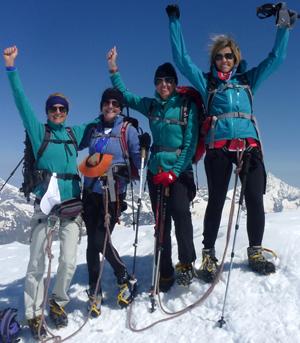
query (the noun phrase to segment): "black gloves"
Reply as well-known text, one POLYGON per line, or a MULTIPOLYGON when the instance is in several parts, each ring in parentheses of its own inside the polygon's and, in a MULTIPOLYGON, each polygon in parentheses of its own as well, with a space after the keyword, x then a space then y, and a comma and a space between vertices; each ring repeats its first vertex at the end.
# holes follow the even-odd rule
POLYGON ((178 19, 180 18, 180 14, 179 7, 175 4, 173 5, 171 5, 167 6, 166 11, 169 17, 173 17, 171 16, 176 15, 178 19))
POLYGON ((151 138, 150 136, 147 132, 143 134, 138 136, 140 148, 142 148, 140 149, 144 148, 148 151, 150 147, 151 143, 151 138))
POLYGON ((286 29, 292 29, 296 22, 297 18, 297 14, 295 11, 289 10, 286 9, 286 3, 284 2, 280 2, 276 4, 276 8, 277 10, 275 16, 275 23, 278 27, 286 29))

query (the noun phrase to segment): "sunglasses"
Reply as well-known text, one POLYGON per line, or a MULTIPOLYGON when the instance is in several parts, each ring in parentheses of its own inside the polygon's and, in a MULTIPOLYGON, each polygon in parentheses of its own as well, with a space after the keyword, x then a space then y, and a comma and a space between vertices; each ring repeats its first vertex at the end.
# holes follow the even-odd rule
POLYGON ((157 86, 161 84, 163 82, 165 82, 167 84, 172 84, 174 82, 174 78, 172 77, 167 77, 165 78, 156 78, 154 82, 155 86, 157 86))
POLYGON ((234 53, 227 53, 223 55, 221 54, 219 54, 215 55, 214 59, 216 60, 214 61, 221 61, 225 56, 225 59, 230 60, 232 60, 234 57, 234 53))
POLYGON ((109 106, 111 103, 113 107, 118 108, 120 107, 120 105, 118 101, 117 100, 113 100, 109 101, 111 100, 105 100, 107 101, 103 101, 102 105, 105 106, 109 106))
POLYGON ((51 113, 56 113, 56 112, 58 109, 60 113, 65 113, 67 112, 67 108, 63 106, 55 107, 56 106, 52 106, 48 108, 48 111, 51 113))

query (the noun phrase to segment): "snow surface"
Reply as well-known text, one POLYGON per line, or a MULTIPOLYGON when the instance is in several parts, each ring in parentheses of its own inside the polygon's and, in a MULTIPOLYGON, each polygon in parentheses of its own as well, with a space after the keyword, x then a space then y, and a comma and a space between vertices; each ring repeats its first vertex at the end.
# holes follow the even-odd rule
MULTIPOLYGON (((119 343, 124 342, 171 343, 182 342, 271 343, 280 342, 289 343, 300 342, 300 278, 299 267, 300 245, 300 211, 290 211, 279 213, 267 214, 264 246, 273 250, 278 256, 277 261, 269 252, 264 255, 276 264, 277 273, 269 276, 261 276, 249 270, 246 257, 247 239, 245 224, 246 217, 242 217, 237 235, 234 260, 224 318, 226 323, 221 329, 217 323, 221 316, 228 273, 234 233, 234 223, 224 269, 219 282, 206 300, 190 311, 176 318, 160 323, 149 329, 138 333, 131 331, 128 324, 129 316, 129 309, 119 309, 117 305, 117 288, 114 284, 114 276, 111 267, 105 262, 102 286, 104 293, 104 299, 101 316, 95 319, 90 319, 78 334, 67 341, 77 343, 94 342, 119 343)), ((0 307, 4 308, 8 307, 19 308, 17 319, 21 324, 24 318, 23 291, 25 274, 29 257, 29 246, 15 242, 7 245, 0 245, 0 307)), ((138 280, 138 293, 133 307, 132 326, 137 329, 141 329, 158 320, 171 317, 158 309, 153 313, 149 313, 150 301, 148 296, 151 283, 153 255, 153 226, 142 226, 139 230, 139 243, 137 253, 136 276, 138 280)), ((48 319, 50 330, 63 338, 75 332, 85 320, 87 313, 87 269, 85 261, 86 237, 78 248, 77 269, 69 291, 70 302, 66 307, 69 317, 69 325, 66 329, 54 330, 48 319)), ((210 286, 195 278, 193 283, 189 288, 176 285, 167 293, 161 295, 162 303, 165 309, 172 312, 182 309, 195 302, 202 297, 210 286)), ((112 241, 130 270, 132 270, 134 232, 131 227, 114 230, 112 241)), ((225 245, 228 219, 223 217, 216 246, 217 256, 221 262, 225 245)), ((197 268, 201 263, 202 220, 193 220, 195 244, 198 257, 196 264, 197 268)), ((54 281, 60 242, 53 242, 53 250, 55 257, 52 263, 51 290, 54 281)), ((27 324, 19 335, 23 342, 33 342, 27 324)), ((177 244, 173 235, 173 263, 177 264, 177 244)))

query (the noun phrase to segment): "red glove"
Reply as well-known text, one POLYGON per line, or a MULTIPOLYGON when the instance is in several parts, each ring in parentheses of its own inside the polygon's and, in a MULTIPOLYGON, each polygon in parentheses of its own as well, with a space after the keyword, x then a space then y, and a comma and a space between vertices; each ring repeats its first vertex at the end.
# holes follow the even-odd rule
POLYGON ((173 171, 168 171, 170 172, 162 172, 158 174, 153 177, 154 183, 156 185, 160 183, 164 185, 164 186, 168 186, 169 185, 173 182, 177 180, 177 177, 173 171))

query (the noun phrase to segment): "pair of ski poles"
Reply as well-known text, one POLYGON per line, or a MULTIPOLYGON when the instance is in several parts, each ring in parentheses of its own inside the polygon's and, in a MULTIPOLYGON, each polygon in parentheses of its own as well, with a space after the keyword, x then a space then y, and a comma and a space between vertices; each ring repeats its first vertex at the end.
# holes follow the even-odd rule
MULTIPOLYGON (((157 287, 159 274, 161 254, 162 248, 163 238, 165 219, 166 217, 167 199, 169 196, 169 186, 164 186, 160 184, 158 186, 157 194, 156 213, 156 217, 154 239, 154 250, 153 263, 152 282, 150 292, 151 306, 150 311, 154 313, 156 303, 155 299, 157 291, 157 287)), ((162 166, 158 166, 160 174, 162 171, 162 166)))
POLYGON ((133 267, 131 284, 132 286, 132 290, 131 294, 134 299, 136 292, 136 283, 137 281, 135 277, 135 273, 136 257, 138 242, 138 236, 139 222, 141 207, 142 190, 143 186, 143 177, 145 161, 147 156, 147 152, 145 147, 141 148, 141 163, 140 176, 139 193, 137 207, 137 216, 136 223, 135 238, 133 246, 134 246, 134 250, 133 267))

